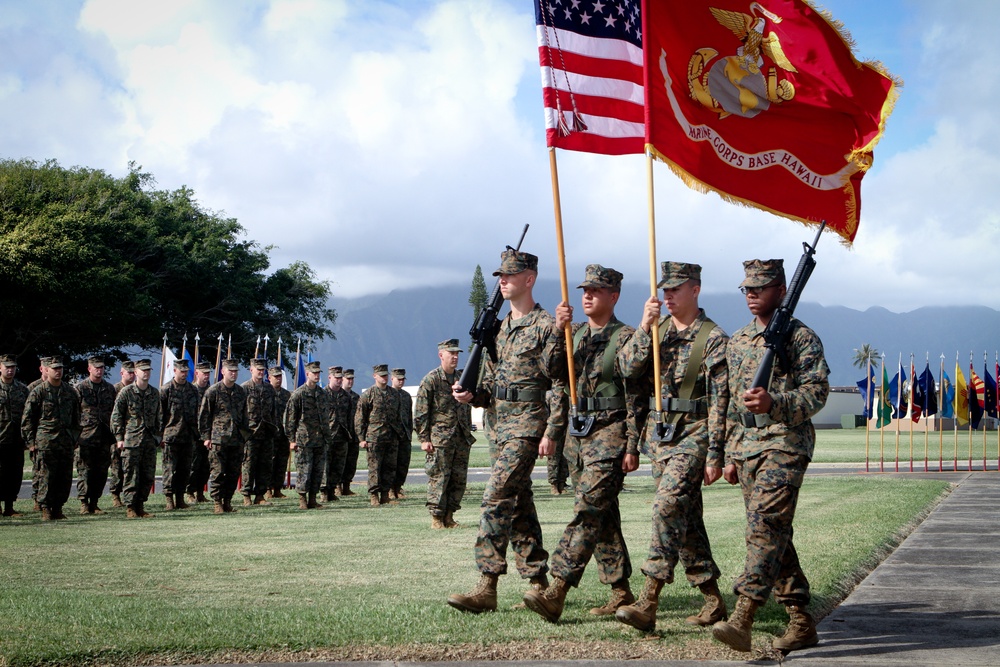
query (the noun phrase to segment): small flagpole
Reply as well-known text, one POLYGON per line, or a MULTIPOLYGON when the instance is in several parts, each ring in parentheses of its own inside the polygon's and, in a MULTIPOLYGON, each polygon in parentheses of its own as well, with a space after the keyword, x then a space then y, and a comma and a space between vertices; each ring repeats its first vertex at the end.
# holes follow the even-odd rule
POLYGON ((995 402, 998 416, 997 431, 997 445, 998 457, 997 470, 1000 471, 1000 353, 995 349, 995 373, 994 378, 997 384, 996 400, 995 402))
POLYGON ((900 432, 900 420, 899 410, 901 403, 903 377, 902 379, 901 353, 900 351, 899 356, 897 376, 897 392, 895 410, 896 414, 895 445, 895 472, 899 471, 899 454, 900 432))
MULTIPOLYGON (((556 232, 557 252, 559 264, 562 302, 569 303, 568 282, 566 267, 559 182, 555 147, 549 147, 550 171, 556 232)), ((570 411, 571 427, 573 426, 572 421, 576 414, 577 399, 576 394, 576 384, 572 330, 572 322, 568 322, 564 330, 568 375, 568 385, 570 393, 570 411)))
POLYGON ((228 336, 227 347, 227 356, 226 358, 227 360, 232 358, 231 335, 231 332, 228 336))
POLYGON ((164 385, 165 363, 165 357, 167 346, 167 335, 165 331, 163 338, 163 343, 161 351, 160 378, 160 386, 164 385))
POLYGON ((866 355, 866 370, 867 374, 866 381, 865 413, 866 419, 866 433, 865 446, 866 472, 869 472, 870 423, 873 411, 868 408, 869 405, 874 406, 872 391, 872 371, 870 353, 866 355))
POLYGON ((298 370, 301 362, 301 337, 299 337, 297 341, 296 360, 295 365, 294 376, 294 380, 293 385, 294 389, 298 389, 299 374, 298 370))
POLYGON ((958 429, 959 415, 958 411, 960 395, 959 396, 957 381, 960 369, 959 364, 959 352, 956 351, 955 395, 953 401, 954 425, 954 470, 958 472, 958 454, 959 442, 958 429))
POLYGON ((276 342, 277 342, 277 350, 276 365, 283 370, 282 357, 282 340, 280 334, 276 342))
POLYGON ((197 331, 194 337, 195 343, 194 359, 193 359, 195 366, 199 361, 199 347, 200 335, 197 331))
POLYGON ((182 348, 179 359, 183 359, 185 357, 186 349, 187 334, 186 331, 183 335, 182 340, 182 348))
POLYGON ((255 348, 254 357, 255 359, 259 357, 259 352, 261 339, 260 335, 258 335, 255 348))
MULTIPOLYGON (((890 400, 882 393, 889 388, 885 383, 886 373, 884 366, 885 362, 885 353, 883 352, 881 356, 881 375, 879 397, 879 413, 882 414, 882 402, 890 400)), ((883 423, 880 429, 880 472, 884 472, 884 439, 885 427, 887 424, 883 423)), ((890 410, 890 419, 891 417, 891 408, 890 410)))
POLYGON ((223 335, 224 334, 220 333, 217 340, 217 352, 215 364, 215 368, 213 372, 213 376, 212 381, 213 384, 218 381, 220 365, 221 363, 221 348, 223 340, 223 335))
POLYGON ((265 334, 264 339, 264 356, 265 362, 267 359, 267 353, 269 340, 269 334, 265 334))
MULTIPOLYGON (((938 416, 942 415, 944 408, 945 387, 944 382, 944 366, 945 356, 942 352, 940 356, 939 393, 940 399, 938 403, 938 416)), ((943 421, 939 429, 939 472, 943 472, 943 421)))
MULTIPOLYGON (((923 414, 924 420, 925 446, 925 462, 924 473, 928 472, 929 462, 929 441, 930 415, 928 415, 929 405, 929 400, 930 392, 933 391, 933 386, 929 387, 925 386, 923 395, 924 397, 923 414)), ((926 352, 925 365, 928 375, 931 375, 929 368, 929 350, 926 352)))
MULTIPOLYGON (((983 427, 982 431, 983 435, 983 470, 987 471, 987 436, 988 412, 985 399, 985 380, 983 380, 984 384, 984 405, 982 421, 983 427)), ((984 374, 986 374, 987 368, 987 351, 984 349, 984 374)))
MULTIPOLYGON (((655 207, 652 151, 647 148, 646 152, 647 162, 647 187, 649 254, 650 286, 651 297, 657 298, 656 244, 655 227, 655 207)), ((654 371, 654 403, 658 420, 662 416, 662 392, 659 317, 653 319, 651 327, 654 371)))
POLYGON ((909 384, 908 413, 910 417, 908 421, 909 437, 909 471, 913 473, 913 438, 914 420, 912 419, 913 411, 914 385, 914 356, 912 352, 910 353, 911 361, 909 384))
POLYGON ((969 414, 969 457, 968 461, 969 465, 969 471, 972 472, 973 444, 973 425, 972 421, 973 413, 972 400, 975 400, 972 395, 973 391, 972 377, 974 372, 973 363, 974 352, 970 350, 970 370, 969 379, 967 385, 967 399, 969 414))

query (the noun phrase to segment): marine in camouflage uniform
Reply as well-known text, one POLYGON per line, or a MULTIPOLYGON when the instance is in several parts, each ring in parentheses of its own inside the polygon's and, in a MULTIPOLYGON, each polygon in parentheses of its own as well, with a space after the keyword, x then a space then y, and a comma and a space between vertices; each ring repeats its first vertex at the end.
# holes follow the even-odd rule
POLYGON ((507 571, 506 551, 509 543, 513 544, 518 572, 540 590, 547 587, 548 555, 542 544, 542 535, 533 500, 530 475, 539 454, 550 455, 555 442, 565 436, 567 404, 564 388, 566 377, 566 353, 563 332, 556 329, 553 317, 534 301, 532 291, 537 275, 537 256, 508 249, 502 255, 500 268, 493 274, 500 277, 500 292, 511 305, 511 311, 501 323, 496 339, 497 361, 487 358, 481 384, 474 397, 469 391, 454 394, 460 402, 495 408, 494 434, 498 455, 483 497, 480 527, 475 546, 476 563, 481 575, 479 583, 469 594, 451 594, 447 603, 460 610, 475 613, 496 610, 496 586, 498 577, 507 571))
POLYGON ((173 379, 160 389, 161 410, 163 422, 163 467, 162 486, 166 501, 165 510, 184 509, 188 507, 184 499, 184 493, 189 481, 195 450, 205 448, 201 445, 198 418, 201 394, 187 378, 190 363, 186 358, 173 361, 173 379))
POLYGON ((3 516, 13 517, 21 515, 14 508, 21 486, 24 464, 25 441, 21 429, 23 413, 28 394, 27 386, 15 378, 17 370, 17 360, 15 355, 1 355, 0 360, 0 500, 3 504, 3 516))
POLYGON ((349 489, 357 470, 357 464, 360 452, 359 441, 355 428, 355 423, 357 408, 360 396, 357 392, 353 391, 354 377, 354 369, 344 369, 343 389, 348 392, 351 401, 350 414, 348 422, 350 436, 340 490, 340 494, 344 496, 357 495, 349 489))
MULTIPOLYGON (((197 426, 198 431, 198 440, 195 444, 192 455, 191 469, 186 489, 188 502, 199 503, 208 501, 204 494, 208 482, 210 473, 209 452, 202 443, 200 433, 200 426, 197 426)), ((205 392, 211 386, 210 381, 213 366, 208 362, 197 362, 195 370, 195 381, 194 386, 198 394, 198 409, 199 413, 205 392)))
POLYGON ((413 397, 404 389, 406 372, 401 368, 394 368, 391 373, 392 378, 391 383, 392 388, 399 392, 400 409, 399 416, 399 426, 403 434, 397 446, 396 463, 396 469, 394 479, 390 493, 390 499, 403 499, 405 495, 402 488, 406 480, 412 456, 413 408, 413 397))
POLYGON ((214 502, 214 513, 218 514, 235 512, 231 501, 236 489, 244 454, 245 439, 250 435, 247 413, 247 391, 236 383, 240 364, 234 359, 227 359, 222 364, 224 378, 205 391, 199 411, 199 427, 203 444, 209 451, 210 477, 210 494, 214 502))
MULTIPOLYGON (((112 443, 110 447, 111 454, 110 458, 109 485, 109 491, 112 496, 114 507, 122 507, 121 494, 124 484, 124 479, 121 460, 121 452, 118 448, 116 443, 112 443)), ((114 385, 115 397, 125 387, 135 382, 135 370, 133 361, 127 360, 122 362, 120 369, 120 381, 114 385)))
POLYGON ((45 357, 47 379, 30 391, 24 407, 21 424, 22 436, 36 452, 36 462, 38 473, 38 501, 44 520, 65 519, 62 508, 69 496, 72 482, 74 451, 81 432, 80 420, 81 410, 79 394, 68 384, 62 381, 64 365, 61 356, 45 357))
MULTIPOLYGON (((29 456, 32 466, 32 498, 34 506, 33 511, 42 511, 38 501, 39 469, 38 470, 37 452, 30 441, 25 444, 29 451, 29 456)), ((47 357, 43 356, 39 358, 40 365, 39 367, 40 377, 36 379, 27 385, 28 394, 36 387, 46 382, 48 375, 48 368, 46 364, 47 357)))
POLYGON ((162 440, 163 424, 159 391, 148 384, 151 371, 151 362, 147 359, 135 361, 136 381, 121 391, 116 398, 111 420, 111 425, 118 447, 122 452, 122 463, 124 478, 122 497, 129 518, 145 518, 154 516, 143 508, 155 479, 156 450, 162 440))
POLYGON ((342 389, 343 371, 342 366, 330 366, 328 370, 328 384, 326 388, 330 401, 330 421, 331 443, 326 456, 326 462, 321 489, 321 501, 337 501, 337 492, 343 478, 351 432, 348 425, 351 418, 351 395, 342 389))
POLYGON ((639 601, 618 610, 615 618, 648 633, 655 629, 659 595, 664 584, 673 582, 676 563, 682 562, 688 583, 701 589, 706 601, 698 614, 687 617, 687 624, 707 626, 726 618, 727 611, 716 581, 721 574, 714 560, 703 519, 702 483, 713 484, 722 474, 729 395, 726 356, 728 335, 708 318, 698 304, 701 281, 700 265, 678 262, 662 262, 660 287, 670 315, 659 322, 662 412, 655 413, 652 325, 659 316, 661 301, 652 296, 645 304, 642 324, 618 358, 628 379, 649 388, 644 397, 649 407, 641 436, 658 476, 652 519, 653 529, 648 556, 641 570, 647 579, 639 601), (653 436, 659 424, 675 433, 658 440, 653 436))
POLYGON ((438 344, 439 365, 422 379, 417 392, 414 419, 415 430, 422 450, 426 453, 425 469, 428 479, 426 504, 432 518, 430 526, 434 529, 453 528, 459 526, 452 516, 460 509, 466 488, 470 449, 475 440, 472 434, 471 409, 469 405, 460 403, 453 396, 452 387, 460 377, 457 369, 458 355, 461 350, 457 339, 449 339, 438 344))
POLYGON ((388 386, 388 365, 381 364, 373 366, 373 374, 376 384, 363 392, 359 401, 354 425, 360 441, 360 447, 367 450, 368 472, 368 491, 372 507, 390 503, 389 493, 395 480, 398 441, 402 438, 400 419, 400 401, 399 392, 388 386))
POLYGON ((804 609, 810 600, 809 584, 801 569, 793 541, 793 521, 799 490, 815 446, 815 432, 811 419, 825 405, 829 392, 828 369, 821 341, 815 332, 793 317, 789 337, 777 355, 768 388, 753 388, 753 379, 765 350, 763 332, 785 296, 785 278, 782 259, 744 261, 746 278, 741 285, 754 320, 734 334, 728 348, 729 384, 732 397, 728 410, 725 479, 732 484, 739 482, 744 498, 747 519, 746 536, 747 553, 744 570, 733 586, 739 600, 731 620, 715 624, 712 635, 737 651, 750 651, 751 628, 756 610, 773 592, 776 600, 785 606, 791 620, 784 635, 772 641, 773 648, 787 652, 819 643, 813 619, 804 609))
POLYGON ((290 457, 289 440, 284 429, 284 415, 291 392, 282 386, 283 374, 282 367, 271 367, 268 372, 270 382, 275 394, 275 403, 277 419, 277 431, 274 441, 274 453, 269 494, 265 497, 280 498, 286 497, 280 492, 284 487, 288 463, 290 457))
MULTIPOLYGON (((590 609, 593 615, 611 615, 621 606, 635 601, 629 586, 632 567, 622 530, 618 499, 626 473, 638 468, 638 440, 635 424, 635 396, 627 391, 618 356, 635 331, 615 318, 614 308, 620 296, 622 273, 592 263, 586 268, 585 279, 578 287, 584 290, 582 305, 589 322, 573 326, 574 360, 577 399, 575 421, 579 434, 567 437, 566 448, 581 464, 576 484, 573 515, 551 557, 552 585, 543 591, 529 589, 524 596, 525 605, 550 622, 557 622, 562 613, 568 588, 578 586, 588 563, 593 555, 599 566, 600 581, 613 589, 607 604, 590 609)), ((572 322, 572 308, 565 302, 557 307, 556 326, 562 330, 572 322)))
POLYGON ((111 416, 117 394, 113 385, 104 380, 105 362, 102 358, 92 357, 88 361, 88 377, 80 381, 75 388, 81 399, 81 425, 82 431, 76 456, 77 484, 77 496, 81 503, 80 514, 103 514, 97 504, 107 482, 111 459, 111 451, 116 443, 110 427, 111 416))
POLYGON ((306 383, 295 390, 289 399, 284 416, 284 428, 290 440, 290 446, 295 453, 295 461, 297 473, 297 489, 300 500, 299 509, 314 509, 323 507, 316 500, 325 466, 325 455, 332 441, 329 416, 331 408, 329 393, 318 384, 321 367, 320 362, 310 362, 305 365, 306 383))
POLYGON ((251 379, 242 384, 247 396, 246 405, 248 425, 250 433, 246 441, 242 466, 242 492, 244 506, 259 505, 271 505, 264 497, 270 486, 274 453, 274 440, 277 433, 277 423, 279 416, 276 411, 276 404, 274 391, 269 382, 263 380, 267 370, 266 360, 258 358, 251 361, 251 379))

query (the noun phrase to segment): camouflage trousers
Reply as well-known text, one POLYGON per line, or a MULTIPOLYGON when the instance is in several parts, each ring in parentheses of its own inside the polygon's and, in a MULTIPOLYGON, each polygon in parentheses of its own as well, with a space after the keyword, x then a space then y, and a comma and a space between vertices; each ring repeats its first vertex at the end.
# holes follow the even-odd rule
POLYGON ((209 453, 210 477, 210 496, 216 502, 231 501, 236 490, 240 472, 240 465, 244 458, 243 445, 235 443, 226 445, 213 443, 209 453))
POLYGON ((285 484, 288 470, 288 464, 290 457, 289 441, 286 436, 280 435, 274 439, 274 454, 272 462, 272 470, 269 488, 279 490, 285 488, 285 484))
POLYGON ((300 494, 319 493, 321 485, 322 476, 324 473, 327 447, 323 446, 308 447, 299 445, 295 452, 295 462, 297 474, 296 491, 300 494))
POLYGON ((25 460, 23 447, 19 444, 0 445, 0 502, 14 502, 18 497, 21 485, 25 460))
POLYGON ((110 448, 109 492, 113 494, 119 494, 123 491, 124 479, 122 465, 121 451, 117 447, 117 443, 111 443, 110 448))
POLYGON ((609 585, 628 579, 633 572, 626 543, 622 534, 618 497, 624 482, 625 474, 622 469, 625 447, 625 438, 620 424, 613 424, 596 430, 585 438, 568 437, 564 453, 570 455, 578 472, 574 478, 575 490, 574 514, 551 558, 551 573, 577 587, 591 556, 595 558, 600 568, 599 575, 601 583, 609 585))
POLYGON ((91 440, 81 439, 75 457, 75 463, 77 475, 77 499, 96 503, 103 493, 108 478, 111 461, 110 447, 115 444, 95 438, 91 440))
POLYGON ((360 453, 359 442, 355 439, 351 439, 348 443, 347 453, 346 456, 344 470, 341 481, 343 486, 349 486, 353 480, 357 471, 357 465, 360 453))
POLYGON ((768 449, 754 458, 735 462, 745 503, 747 520, 746 537, 747 553, 744 572, 739 576, 733 591, 761 602, 766 602, 772 590, 778 603, 805 605, 810 601, 810 585, 801 569, 794 545, 792 524, 799 492, 808 464, 807 457, 768 449))
POLYGON ((187 488, 192 468, 192 463, 196 448, 204 449, 203 442, 196 442, 192 437, 179 437, 164 441, 162 488, 164 494, 183 494, 187 488))
POLYGON ((35 461, 38 483, 37 500, 42 508, 57 509, 62 507, 68 499, 72 485, 73 465, 74 455, 72 450, 37 450, 35 461))
POLYGON ((146 502, 150 494, 151 488, 155 480, 156 458, 156 447, 151 443, 146 443, 136 447, 128 447, 121 450, 124 481, 122 496, 123 504, 127 507, 133 507, 146 502))
POLYGON ((653 465, 659 474, 652 515, 652 536, 647 559, 640 571, 647 576, 669 583, 674 581, 674 570, 679 560, 683 564, 688 582, 693 586, 719 578, 720 572, 714 560, 703 519, 703 505, 702 488, 705 460, 693 454, 675 453, 663 459, 654 459, 653 465))
POLYGON ((33 451, 29 451, 29 456, 32 466, 32 499, 37 502, 39 495, 40 474, 37 450, 33 451))
POLYGON ((323 471, 321 488, 328 496, 333 495, 341 483, 346 462, 348 445, 348 441, 334 439, 326 454, 326 464, 323 471))
POLYGON ((368 492, 373 495, 390 491, 395 478, 397 453, 397 444, 395 440, 378 442, 368 442, 367 447, 368 479, 368 492))
POLYGON ((560 491, 565 490, 570 473, 568 462, 564 454, 566 447, 566 439, 560 442, 556 442, 555 453, 547 458, 547 480, 550 486, 554 487, 560 491))
POLYGON ((397 489, 401 489, 407 478, 412 455, 412 440, 408 437, 400 440, 397 446, 396 455, 396 465, 394 479, 392 484, 392 488, 397 489))
POLYGON ((274 451, 274 438, 271 434, 264 435, 256 434, 245 443, 242 465, 242 492, 243 496, 264 495, 268 490, 271 480, 274 451))
POLYGON ((209 453, 208 449, 204 447, 204 442, 200 440, 196 442, 192 453, 190 473, 188 479, 186 491, 191 494, 196 494, 205 490, 210 476, 209 453))
POLYGON ((515 438, 507 441, 498 447, 497 459, 492 468, 491 475, 484 493, 479 531, 474 549, 477 568, 484 574, 507 574, 506 550, 511 543, 515 552, 516 568, 523 579, 547 573, 548 554, 542 546, 542 535, 534 503, 530 476, 538 455, 539 438, 515 438))
POLYGON ((459 511, 466 488, 470 449, 470 445, 460 441, 456 441, 442 447, 435 447, 433 452, 426 453, 425 469, 428 479, 426 504, 431 515, 441 517, 450 512, 459 511))

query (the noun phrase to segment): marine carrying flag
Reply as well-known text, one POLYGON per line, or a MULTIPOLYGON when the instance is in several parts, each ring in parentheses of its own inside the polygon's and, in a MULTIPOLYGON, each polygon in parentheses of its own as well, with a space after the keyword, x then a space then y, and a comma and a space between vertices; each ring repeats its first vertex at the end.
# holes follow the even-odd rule
POLYGON ((536 27, 545 112, 547 146, 564 149, 614 155, 644 152, 645 138, 642 41, 641 37, 640 0, 618 0, 614 2, 594 2, 535 0, 536 27))
POLYGON ((724 199, 758 208, 795 220, 816 224, 822 219, 848 242, 855 238, 860 214, 860 185, 898 93, 892 78, 877 65, 860 63, 853 57, 847 36, 803 0, 769 0, 766 8, 747 0, 714 0, 705 3, 686 0, 646 0, 643 4, 643 41, 646 101, 647 143, 657 157, 665 161, 691 188, 718 192, 724 199))

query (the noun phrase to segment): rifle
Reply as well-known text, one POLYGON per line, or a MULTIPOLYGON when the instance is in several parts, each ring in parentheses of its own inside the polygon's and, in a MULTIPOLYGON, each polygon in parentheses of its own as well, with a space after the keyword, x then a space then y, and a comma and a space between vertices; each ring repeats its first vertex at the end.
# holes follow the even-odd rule
MULTIPOLYGON (((483 350, 485 347, 492 361, 497 362, 495 341, 501 322, 499 315, 503 300, 500 290, 500 279, 498 278, 486 306, 479 314, 469 332, 473 345, 471 352, 459 381, 462 390, 475 393, 478 382, 483 350)), ((518 251, 529 228, 529 224, 525 224, 522 234, 516 247, 507 246, 508 250, 518 251)))
MULTIPOLYGON (((791 322, 793 313, 804 288, 817 264, 813 257, 821 234, 826 224, 825 219, 820 226, 813 244, 803 243, 803 254, 796 268, 784 298, 777 310, 773 313, 763 334, 764 344, 766 349, 752 383, 752 388, 769 388, 776 353, 779 360, 779 367, 790 369, 790 362, 785 352, 784 347, 791 333, 791 322)), ((744 417, 744 424, 749 427, 765 425, 757 422, 756 415, 746 413, 744 417)))

